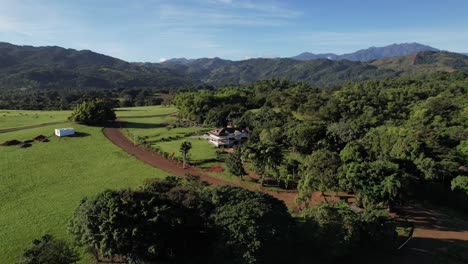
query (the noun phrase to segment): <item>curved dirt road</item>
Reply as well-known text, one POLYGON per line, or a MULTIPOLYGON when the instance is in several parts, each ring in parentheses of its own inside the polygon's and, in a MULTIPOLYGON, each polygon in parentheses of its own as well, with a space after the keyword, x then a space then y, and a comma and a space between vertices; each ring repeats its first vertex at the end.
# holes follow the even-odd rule
MULTIPOLYGON (((185 177, 187 173, 194 175, 199 176, 201 180, 205 181, 213 185, 228 185, 242 187, 234 182, 232 182, 212 176, 197 168, 189 166, 185 169, 181 167, 183 166, 178 162, 166 159, 157 153, 134 144, 122 134, 121 130, 117 124, 113 126, 104 127, 103 131, 104 135, 112 142, 128 153, 148 164, 152 166, 168 172, 169 174, 181 177, 185 177)), ((285 202, 288 207, 294 207, 294 199, 297 193, 267 191, 253 188, 248 189, 254 190, 263 191, 285 202)))
POLYGON ((444 256, 442 253, 445 248, 455 245, 468 244, 468 222, 463 219, 458 219, 447 215, 441 212, 431 209, 426 208, 419 204, 414 204, 405 206, 399 208, 399 214, 414 224, 414 231, 412 239, 406 244, 395 258, 396 261, 390 263, 441 263, 439 258, 443 258, 447 263, 463 263, 456 259, 452 259, 448 256, 444 256))
MULTIPOLYGON (((379 263, 438 263, 436 253, 440 249, 455 243, 468 243, 468 222, 458 219, 453 219, 446 215, 436 211, 427 209, 420 205, 411 205, 400 208, 399 214, 403 216, 413 223, 415 227, 413 237, 402 249, 386 259, 379 259, 379 263)), ((107 127, 102 130, 106 137, 125 151, 133 155, 137 158, 152 166, 166 171, 170 174, 182 177, 187 173, 199 176, 200 179, 214 185, 229 185, 242 187, 235 183, 214 177, 199 169, 194 167, 182 168, 181 164, 175 161, 169 160, 154 152, 133 144, 130 140, 123 135, 119 127, 107 127)), ((295 206, 294 201, 296 193, 280 192, 275 192, 263 190, 259 188, 248 188, 252 190, 264 191, 279 199, 284 201, 287 206, 292 208, 295 206)), ((370 259, 361 260, 360 263, 375 263, 370 259)), ((460 262, 455 261, 450 263, 458 264, 460 262)))

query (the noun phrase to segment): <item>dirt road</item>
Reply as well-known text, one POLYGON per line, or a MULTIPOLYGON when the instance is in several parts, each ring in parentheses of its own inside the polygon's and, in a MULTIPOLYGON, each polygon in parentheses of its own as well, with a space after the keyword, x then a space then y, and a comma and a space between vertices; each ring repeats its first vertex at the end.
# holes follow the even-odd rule
MULTIPOLYGON (((224 180, 220 178, 214 177, 199 169, 194 167, 182 168, 181 163, 167 159, 157 153, 134 144, 127 138, 122 133, 119 125, 105 127, 103 130, 104 135, 112 142, 128 153, 148 164, 152 166, 168 172, 168 175, 173 175, 183 177, 188 173, 199 176, 201 180, 205 181, 213 185, 228 185, 242 187, 234 182, 224 180)), ((279 192, 261 190, 259 186, 258 188, 248 188, 250 189, 263 191, 281 200, 283 200, 288 207, 294 207, 294 199, 297 193, 279 192)), ((124 126, 125 122, 121 122, 122 126, 124 126)))
MULTIPOLYGON (((413 223, 415 227, 413 237, 403 248, 391 256, 385 259, 379 259, 379 263, 412 263, 440 263, 438 256, 440 249, 456 243, 468 243, 468 221, 452 218, 442 213, 436 211, 427 209, 420 205, 401 206, 399 214, 413 223)), ((219 178, 214 177, 199 169, 194 167, 183 169, 180 163, 163 158, 162 156, 151 151, 135 145, 123 135, 119 127, 108 127, 103 129, 104 134, 116 145, 137 158, 152 166, 168 172, 168 174, 183 177, 188 173, 199 176, 200 179, 214 185, 225 185, 240 186, 234 182, 227 181, 219 178)), ((296 193, 276 192, 262 190, 258 187, 250 190, 258 190, 266 192, 279 199, 284 201, 288 207, 295 207, 294 200, 296 193)), ((367 259, 360 259, 358 263, 375 263, 373 259, 369 258, 367 259)), ((447 263, 459 264, 457 259, 447 263)))

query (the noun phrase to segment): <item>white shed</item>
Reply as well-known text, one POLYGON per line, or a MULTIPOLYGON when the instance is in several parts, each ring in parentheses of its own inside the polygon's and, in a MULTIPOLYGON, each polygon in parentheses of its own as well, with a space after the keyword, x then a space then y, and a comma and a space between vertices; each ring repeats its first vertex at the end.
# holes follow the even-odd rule
POLYGON ((59 137, 67 136, 71 136, 75 134, 75 130, 72 128, 57 128, 59 129, 55 129, 55 135, 59 137))

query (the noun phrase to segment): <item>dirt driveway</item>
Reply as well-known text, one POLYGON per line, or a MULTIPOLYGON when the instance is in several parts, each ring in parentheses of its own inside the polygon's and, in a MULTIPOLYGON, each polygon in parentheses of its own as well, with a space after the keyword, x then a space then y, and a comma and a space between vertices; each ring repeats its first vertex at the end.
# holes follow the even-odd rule
MULTIPOLYGON (((445 247, 458 243, 468 243, 468 221, 452 218, 442 213, 433 210, 427 209, 420 205, 415 204, 399 208, 399 214, 403 216, 413 223, 415 227, 413 237, 404 247, 393 255, 385 259, 379 259, 379 263, 400 263, 423 264, 440 263, 437 255, 439 250, 445 247)), ((168 172, 168 175, 173 175, 183 177, 188 173, 199 176, 200 179, 214 185, 225 185, 240 186, 234 182, 227 181, 219 178, 214 177, 197 168, 193 167, 183 169, 181 164, 175 161, 169 160, 154 152, 135 145, 123 135, 119 127, 107 127, 103 129, 104 135, 116 145, 137 158, 152 166, 168 172)), ((257 188, 248 188, 252 190, 258 190, 266 192, 279 199, 284 201, 287 206, 293 208, 295 207, 294 200, 297 193, 291 192, 275 192, 263 190, 258 186, 257 188)), ((358 263, 374 263, 375 259, 360 259, 358 263)), ((454 264, 463 263, 456 260, 450 260, 450 262, 445 262, 454 264)))
MULTIPOLYGON (((181 163, 167 159, 157 153, 134 144, 127 138, 123 135, 118 122, 116 125, 105 127, 103 130, 104 135, 112 142, 128 153, 148 164, 152 166, 168 172, 168 175, 173 175, 183 177, 188 173, 199 176, 201 180, 205 181, 213 185, 228 185, 241 187, 236 183, 212 176, 199 169, 194 167, 182 168, 181 163)), ((262 190, 259 188, 250 188, 248 189, 263 191, 281 200, 283 200, 288 207, 295 207, 294 200, 297 193, 291 192, 278 192, 262 190)), ((124 126, 124 122, 119 123, 124 126)))

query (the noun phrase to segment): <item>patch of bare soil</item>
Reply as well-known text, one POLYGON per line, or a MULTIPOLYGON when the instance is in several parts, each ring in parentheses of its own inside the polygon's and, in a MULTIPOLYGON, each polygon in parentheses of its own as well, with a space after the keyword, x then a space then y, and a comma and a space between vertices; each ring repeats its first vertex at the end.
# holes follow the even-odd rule
POLYGON ((207 172, 216 172, 218 173, 223 172, 226 170, 219 164, 217 164, 213 166, 206 169, 207 172))

